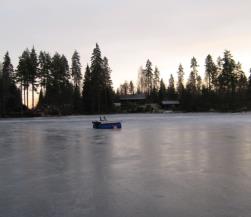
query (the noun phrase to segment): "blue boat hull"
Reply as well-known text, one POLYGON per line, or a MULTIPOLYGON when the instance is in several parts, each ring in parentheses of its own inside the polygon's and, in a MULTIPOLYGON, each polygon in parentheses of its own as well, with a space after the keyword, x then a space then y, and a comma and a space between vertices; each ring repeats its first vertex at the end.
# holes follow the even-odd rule
POLYGON ((98 129, 121 129, 122 127, 121 123, 120 122, 116 122, 104 123, 98 121, 94 121, 96 122, 93 122, 93 128, 98 129))

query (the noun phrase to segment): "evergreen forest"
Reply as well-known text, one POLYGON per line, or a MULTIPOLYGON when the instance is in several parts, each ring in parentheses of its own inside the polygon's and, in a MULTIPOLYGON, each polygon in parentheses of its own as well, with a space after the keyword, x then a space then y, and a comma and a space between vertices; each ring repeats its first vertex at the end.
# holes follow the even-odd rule
POLYGON ((151 61, 147 60, 145 66, 139 69, 137 81, 124 81, 115 92, 111 76, 112 71, 109 65, 108 58, 102 55, 99 45, 97 43, 91 55, 90 63, 83 68, 80 61, 80 54, 74 50, 70 63, 64 55, 56 52, 53 56, 49 53, 45 51, 37 52, 34 47, 23 51, 19 58, 18 64, 15 68, 11 61, 10 55, 7 51, 3 59, 0 63, 0 117, 7 117, 37 116, 46 115, 98 114, 116 113, 120 111, 114 105, 115 102, 119 102, 120 96, 137 95, 141 94, 146 96, 146 103, 159 105, 161 107, 162 100, 178 100, 180 103, 176 110, 186 112, 214 111, 227 112, 234 112, 251 110, 251 76, 247 77, 243 70, 240 62, 236 61, 230 51, 226 50, 222 57, 218 57, 216 62, 210 54, 205 59, 205 69, 204 76, 201 76, 198 69, 199 65, 195 57, 191 58, 190 70, 187 75, 189 79, 185 79, 185 72, 181 63, 178 67, 176 74, 177 80, 174 79, 174 74, 171 74, 168 81, 164 81, 161 77, 158 67, 153 65, 151 61))

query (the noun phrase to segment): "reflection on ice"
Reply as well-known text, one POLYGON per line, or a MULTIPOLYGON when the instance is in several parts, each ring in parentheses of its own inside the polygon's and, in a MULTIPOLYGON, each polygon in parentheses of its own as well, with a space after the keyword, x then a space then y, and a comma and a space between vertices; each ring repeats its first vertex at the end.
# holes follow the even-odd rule
POLYGON ((111 119, 123 120, 124 127, 121 131, 107 130, 92 130, 91 121, 96 118, 91 116, 73 117, 0 120, 0 216, 10 217, 49 216, 143 216, 183 216, 224 217, 249 216, 251 212, 250 204, 251 200, 251 114, 174 114, 152 115, 148 114, 126 115, 113 115, 111 119))

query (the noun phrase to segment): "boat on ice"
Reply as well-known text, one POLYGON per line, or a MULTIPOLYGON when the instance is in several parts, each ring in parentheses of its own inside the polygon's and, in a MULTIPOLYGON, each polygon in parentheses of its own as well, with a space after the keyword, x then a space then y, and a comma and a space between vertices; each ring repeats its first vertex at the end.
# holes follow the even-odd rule
POLYGON ((93 128, 96 129, 121 129, 122 127, 121 122, 117 122, 107 121, 105 117, 102 120, 101 116, 99 121, 95 121, 91 122, 93 123, 93 128))

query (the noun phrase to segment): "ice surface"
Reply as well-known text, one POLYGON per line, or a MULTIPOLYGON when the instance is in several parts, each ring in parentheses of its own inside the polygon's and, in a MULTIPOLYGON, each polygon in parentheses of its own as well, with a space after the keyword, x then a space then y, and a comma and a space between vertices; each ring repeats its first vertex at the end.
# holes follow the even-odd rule
POLYGON ((251 114, 168 114, 156 115, 146 114, 109 116, 113 120, 123 120, 123 130, 93 130, 91 120, 98 118, 93 116, 53 118, 17 119, 0 120, 0 217, 80 217, 84 216, 97 217, 224 217, 247 217, 251 215, 251 114))

